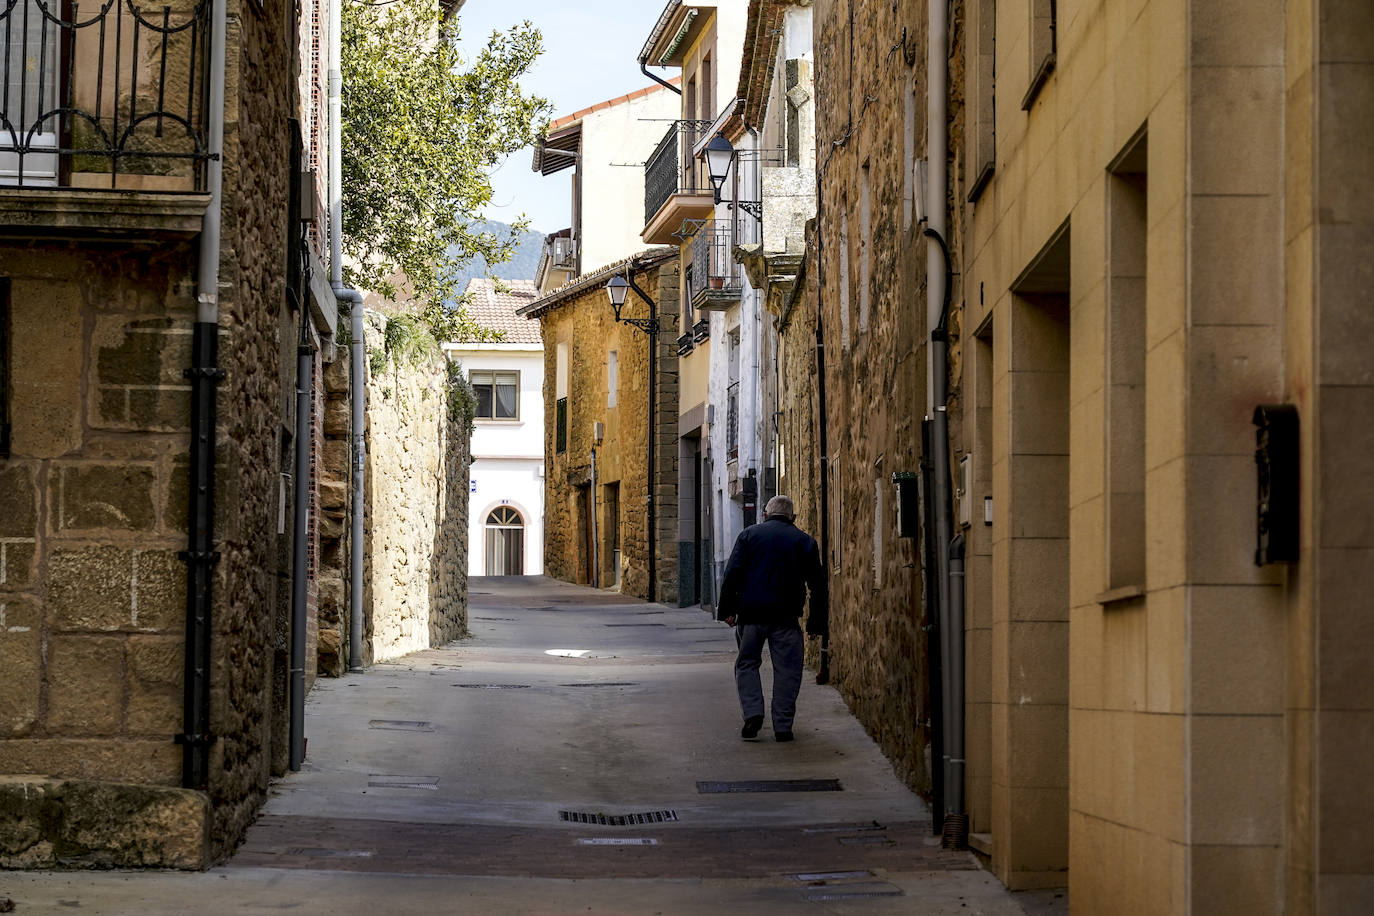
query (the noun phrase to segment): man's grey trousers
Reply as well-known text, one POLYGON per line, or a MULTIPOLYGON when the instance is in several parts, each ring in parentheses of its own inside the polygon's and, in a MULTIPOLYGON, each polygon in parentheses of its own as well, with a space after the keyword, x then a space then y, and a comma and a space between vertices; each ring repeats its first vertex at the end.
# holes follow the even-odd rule
POLYGON ((735 627, 739 652, 735 665, 736 684, 744 719, 764 715, 765 709, 760 673, 763 648, 767 644, 773 671, 773 694, 771 716, 774 733, 792 731, 796 702, 802 681, 804 654, 804 639, 799 625, 784 626, 772 625, 740 624, 735 627))

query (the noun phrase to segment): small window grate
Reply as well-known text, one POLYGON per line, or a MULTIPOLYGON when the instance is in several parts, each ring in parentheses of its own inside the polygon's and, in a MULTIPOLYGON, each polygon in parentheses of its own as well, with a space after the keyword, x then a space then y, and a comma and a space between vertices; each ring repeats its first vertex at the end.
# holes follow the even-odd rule
POLYGON ((663 810, 622 815, 609 815, 597 812, 578 812, 565 810, 559 812, 559 819, 563 822, 617 827, 675 822, 679 819, 675 810, 663 810))

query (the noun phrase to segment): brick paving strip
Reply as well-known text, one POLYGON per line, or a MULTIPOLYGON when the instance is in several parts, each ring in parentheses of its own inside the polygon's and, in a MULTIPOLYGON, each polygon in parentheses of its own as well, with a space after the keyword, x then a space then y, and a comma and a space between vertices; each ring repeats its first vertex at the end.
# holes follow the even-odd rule
POLYGON ((264 815, 227 867, 261 867, 373 873, 558 878, 757 878, 807 872, 976 870, 972 854, 941 849, 926 823, 890 824, 879 830, 830 825, 753 828, 605 828, 591 827, 547 829, 483 825, 419 824, 375 820, 264 815), (654 838, 658 845, 584 845, 577 840, 589 837, 654 838), (861 845, 842 842, 863 836, 861 845))

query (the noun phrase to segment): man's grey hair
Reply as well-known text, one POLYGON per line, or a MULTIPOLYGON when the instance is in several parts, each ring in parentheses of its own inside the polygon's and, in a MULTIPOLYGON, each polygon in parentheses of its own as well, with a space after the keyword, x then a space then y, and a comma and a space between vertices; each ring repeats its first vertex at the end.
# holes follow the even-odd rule
POLYGON ((787 495, 776 495, 769 500, 765 507, 765 517, 783 516, 789 519, 794 519, 796 514, 793 500, 787 495))

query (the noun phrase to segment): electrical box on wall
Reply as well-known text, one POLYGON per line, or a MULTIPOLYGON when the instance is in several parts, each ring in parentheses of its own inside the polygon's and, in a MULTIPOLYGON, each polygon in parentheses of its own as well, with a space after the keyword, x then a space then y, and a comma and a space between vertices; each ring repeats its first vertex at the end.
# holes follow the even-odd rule
POLYGON ((914 538, 918 536, 920 521, 919 476, 916 472, 903 471, 892 473, 892 481, 897 491, 896 510, 898 536, 904 538, 914 538))
POLYGON ((1257 468, 1257 547, 1255 557, 1256 566, 1298 560, 1300 487, 1299 470, 1300 457, 1299 420, 1297 409, 1291 405, 1259 405, 1254 412, 1253 423, 1257 428, 1255 457, 1257 468))
POLYGON ((599 445, 603 443, 605 432, 605 426, 603 422, 597 421, 592 423, 592 440, 595 445, 599 445))

